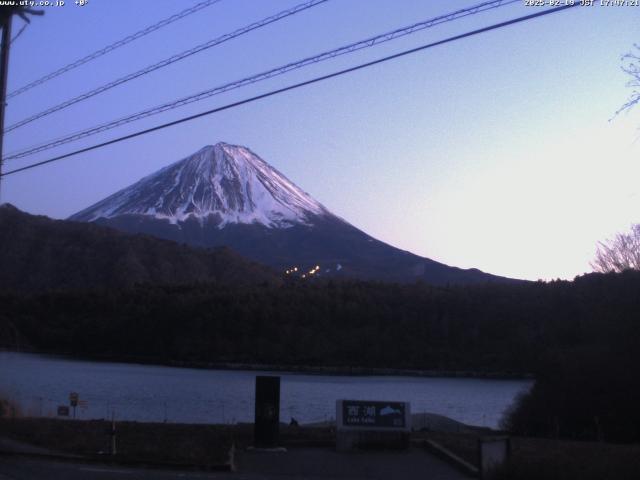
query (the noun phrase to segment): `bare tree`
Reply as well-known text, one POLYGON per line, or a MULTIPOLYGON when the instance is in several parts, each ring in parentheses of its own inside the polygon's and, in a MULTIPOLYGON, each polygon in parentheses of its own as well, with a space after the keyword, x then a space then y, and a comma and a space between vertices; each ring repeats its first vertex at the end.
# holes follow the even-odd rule
POLYGON ((634 50, 622 56, 622 64, 621 69, 631 77, 626 86, 633 89, 628 101, 615 112, 614 117, 623 111, 627 111, 639 103, 640 103, 640 44, 634 44, 634 50))
POLYGON ((619 272, 630 269, 640 270, 640 224, 633 224, 629 233, 619 233, 612 239, 598 243, 595 259, 591 263, 591 267, 598 272, 619 272))

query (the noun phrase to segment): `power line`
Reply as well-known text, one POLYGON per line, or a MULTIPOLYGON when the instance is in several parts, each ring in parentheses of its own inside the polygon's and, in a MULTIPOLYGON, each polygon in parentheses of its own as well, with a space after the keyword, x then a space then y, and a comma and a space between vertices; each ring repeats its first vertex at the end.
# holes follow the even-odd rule
POLYGON ((402 57, 437 46, 508 26, 575 7, 581 5, 577 2, 575 3, 549 9, 495 24, 441 40, 404 51, 345 69, 321 76, 239 101, 153 127, 84 148, 65 154, 8 171, 0 175, 2 177, 38 167, 83 153, 94 150, 153 132, 236 107, 326 80, 402 57))
POLYGON ((492 0, 483 2, 474 6, 445 14, 344 46, 274 68, 264 72, 219 86, 129 115, 118 119, 35 146, 29 147, 18 152, 7 156, 6 160, 21 158, 112 129, 135 121, 195 102, 248 85, 272 78, 304 67, 386 42, 444 23, 456 20, 464 17, 511 4, 521 0, 492 0))
POLYGON ((14 97, 80 66, 86 63, 102 56, 112 51, 147 35, 172 23, 199 11, 221 1, 222 0, 204 0, 193 6, 160 21, 92 53, 58 69, 24 86, 19 88, 7 95, 7 99, 14 97))
POLYGON ((329 0, 310 0, 291 8, 280 12, 276 14, 209 41, 187 50, 137 71, 124 76, 90 91, 75 97, 34 115, 20 121, 6 128, 5 133, 9 132, 44 117, 102 93, 120 85, 140 77, 223 43, 273 23, 311 8, 328 1, 329 0))

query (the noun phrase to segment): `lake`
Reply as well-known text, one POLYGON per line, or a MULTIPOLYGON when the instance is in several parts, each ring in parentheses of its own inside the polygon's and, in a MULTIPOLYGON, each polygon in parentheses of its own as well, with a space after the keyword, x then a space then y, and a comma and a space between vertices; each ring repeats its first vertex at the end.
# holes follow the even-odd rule
POLYGON ((272 374, 281 376, 281 421, 288 422, 292 416, 302 424, 335 419, 335 399, 355 399, 411 402, 412 413, 428 412, 444 415, 467 424, 491 427, 497 427, 504 412, 520 392, 527 391, 532 385, 532 380, 511 380, 383 376, 341 376, 300 374, 296 373, 198 369, 78 360, 61 357, 0 351, 0 395, 19 405, 24 414, 34 416, 55 416, 58 405, 68 405, 70 392, 78 392, 82 406, 76 409, 76 417, 84 419, 110 418, 113 413, 118 420, 194 423, 232 423, 253 421, 255 376, 272 374))

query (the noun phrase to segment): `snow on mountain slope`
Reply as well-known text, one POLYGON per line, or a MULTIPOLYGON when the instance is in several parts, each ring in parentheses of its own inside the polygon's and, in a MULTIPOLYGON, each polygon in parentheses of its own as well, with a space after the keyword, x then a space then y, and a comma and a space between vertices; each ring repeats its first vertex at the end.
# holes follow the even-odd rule
POLYGON ((111 218, 129 214, 146 216, 167 220, 174 225, 191 218, 217 223, 218 229, 230 224, 259 224, 272 228, 285 228, 298 224, 307 224, 312 216, 331 215, 324 207, 290 181, 286 177, 247 148, 220 142, 213 146, 206 146, 194 154, 144 178, 71 217, 74 221, 94 221, 100 218, 111 218))
POLYGON ((92 222, 130 233, 142 233, 198 247, 227 246, 247 258, 283 271, 294 265, 304 272, 322 266, 321 276, 347 277, 399 282, 423 280, 433 284, 472 283, 490 281, 509 281, 474 269, 465 270, 449 266, 399 249, 375 239, 333 214, 246 147, 219 143, 203 148, 194 154, 136 182, 90 207, 72 216, 71 220, 92 222))

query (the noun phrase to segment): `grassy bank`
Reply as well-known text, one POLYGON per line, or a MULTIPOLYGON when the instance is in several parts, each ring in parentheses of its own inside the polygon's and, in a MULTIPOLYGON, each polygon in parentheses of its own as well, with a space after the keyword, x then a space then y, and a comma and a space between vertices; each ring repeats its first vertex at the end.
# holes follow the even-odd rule
MULTIPOLYGON (((232 443, 238 448, 246 448, 252 444, 253 428, 252 424, 219 425, 122 422, 116 422, 117 459, 124 461, 156 462, 208 466, 221 465, 227 463, 232 443)), ((60 453, 94 456, 99 455, 110 456, 111 431, 111 423, 103 420, 67 420, 43 418, 18 418, 14 419, 0 419, 0 433, 6 438, 53 450, 60 453)), ((300 428, 284 426, 281 429, 282 444, 293 446, 300 444, 311 445, 331 445, 335 440, 333 429, 309 427, 300 428)))
MULTIPOLYGON (((141 423, 134 422, 116 422, 116 438, 117 458, 124 461, 147 461, 183 464, 214 465, 226 463, 234 436, 237 432, 226 426, 141 423)), ((111 423, 103 420, 79 421, 39 418, 0 419, 0 430, 4 437, 61 453, 92 456, 97 455, 106 455, 110 453, 111 438, 110 433, 111 423)))
MULTIPOLYGON (((582 442, 516 437, 512 437, 512 459, 508 468, 500 475, 499 480, 636 480, 640 477, 640 445, 621 445, 591 442, 582 442)), ((231 445, 243 450, 252 444, 253 428, 252 424, 223 425, 117 422, 117 455, 115 459, 120 461, 157 462, 212 467, 228 463, 231 445)), ((3 437, 64 453, 108 457, 110 445, 110 422, 50 419, 42 418, 0 419, 0 431, 3 437)), ((330 447, 335 444, 335 431, 333 427, 292 427, 282 425, 281 430, 281 445, 291 448, 298 446, 315 446, 330 447)), ((478 433, 456 433, 414 432, 413 438, 434 440, 475 466, 478 462, 477 450, 478 433)))

